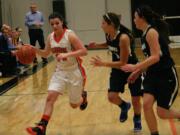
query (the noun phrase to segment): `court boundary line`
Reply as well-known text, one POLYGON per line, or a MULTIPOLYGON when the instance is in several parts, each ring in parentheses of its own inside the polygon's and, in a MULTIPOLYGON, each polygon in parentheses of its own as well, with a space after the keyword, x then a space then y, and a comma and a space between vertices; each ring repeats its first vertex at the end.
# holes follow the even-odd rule
POLYGON ((172 134, 173 135, 178 135, 177 132, 177 130, 173 119, 169 119, 169 123, 172 134))

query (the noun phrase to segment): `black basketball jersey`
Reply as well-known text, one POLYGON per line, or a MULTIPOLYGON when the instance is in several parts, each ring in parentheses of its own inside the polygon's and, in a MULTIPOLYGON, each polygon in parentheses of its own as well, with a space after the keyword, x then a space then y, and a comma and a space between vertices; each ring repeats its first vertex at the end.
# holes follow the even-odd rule
MULTIPOLYGON (((159 71, 170 68, 174 65, 174 62, 170 55, 168 44, 167 40, 165 40, 163 36, 159 33, 159 37, 160 51, 161 51, 160 54, 160 60, 156 63, 152 65, 148 68, 148 71, 159 71)), ((150 27, 144 32, 146 33, 143 33, 141 40, 142 46, 142 50, 145 56, 148 57, 150 56, 150 49, 148 44, 146 40, 146 36, 148 32, 151 28, 153 28, 152 26, 148 26, 150 27)))
POLYGON ((118 32, 118 33, 114 39, 112 41, 109 36, 109 35, 106 34, 106 42, 108 46, 109 50, 112 54, 112 61, 119 61, 120 59, 120 49, 119 44, 120 46, 119 42, 120 43, 119 39, 122 34, 127 34, 129 37, 131 41, 131 54, 129 55, 128 62, 130 64, 134 64, 138 62, 137 58, 134 52, 133 45, 134 47, 134 41, 130 35, 128 34, 130 33, 126 33, 119 31, 118 32))

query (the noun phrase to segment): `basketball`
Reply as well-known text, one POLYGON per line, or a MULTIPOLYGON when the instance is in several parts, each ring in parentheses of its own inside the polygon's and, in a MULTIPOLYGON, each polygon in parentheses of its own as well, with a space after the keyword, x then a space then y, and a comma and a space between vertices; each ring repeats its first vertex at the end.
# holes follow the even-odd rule
POLYGON ((31 64, 35 58, 36 57, 36 53, 34 48, 30 45, 23 45, 17 52, 16 54, 18 59, 20 63, 25 64, 31 64))

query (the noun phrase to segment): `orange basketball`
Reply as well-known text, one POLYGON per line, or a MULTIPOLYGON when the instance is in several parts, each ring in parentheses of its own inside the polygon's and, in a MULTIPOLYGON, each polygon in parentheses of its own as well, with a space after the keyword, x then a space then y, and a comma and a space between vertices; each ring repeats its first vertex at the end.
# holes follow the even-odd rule
POLYGON ((34 48, 30 45, 23 45, 17 52, 16 54, 18 59, 20 62, 20 63, 24 64, 28 64, 32 63, 36 56, 36 53, 34 48))

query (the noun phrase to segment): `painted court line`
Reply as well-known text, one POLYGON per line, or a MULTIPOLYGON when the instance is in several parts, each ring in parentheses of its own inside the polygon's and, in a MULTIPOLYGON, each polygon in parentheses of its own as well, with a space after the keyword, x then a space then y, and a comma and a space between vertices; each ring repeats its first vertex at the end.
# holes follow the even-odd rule
POLYGON ((178 135, 177 132, 177 130, 173 119, 169 119, 170 128, 171 128, 172 135, 178 135))

